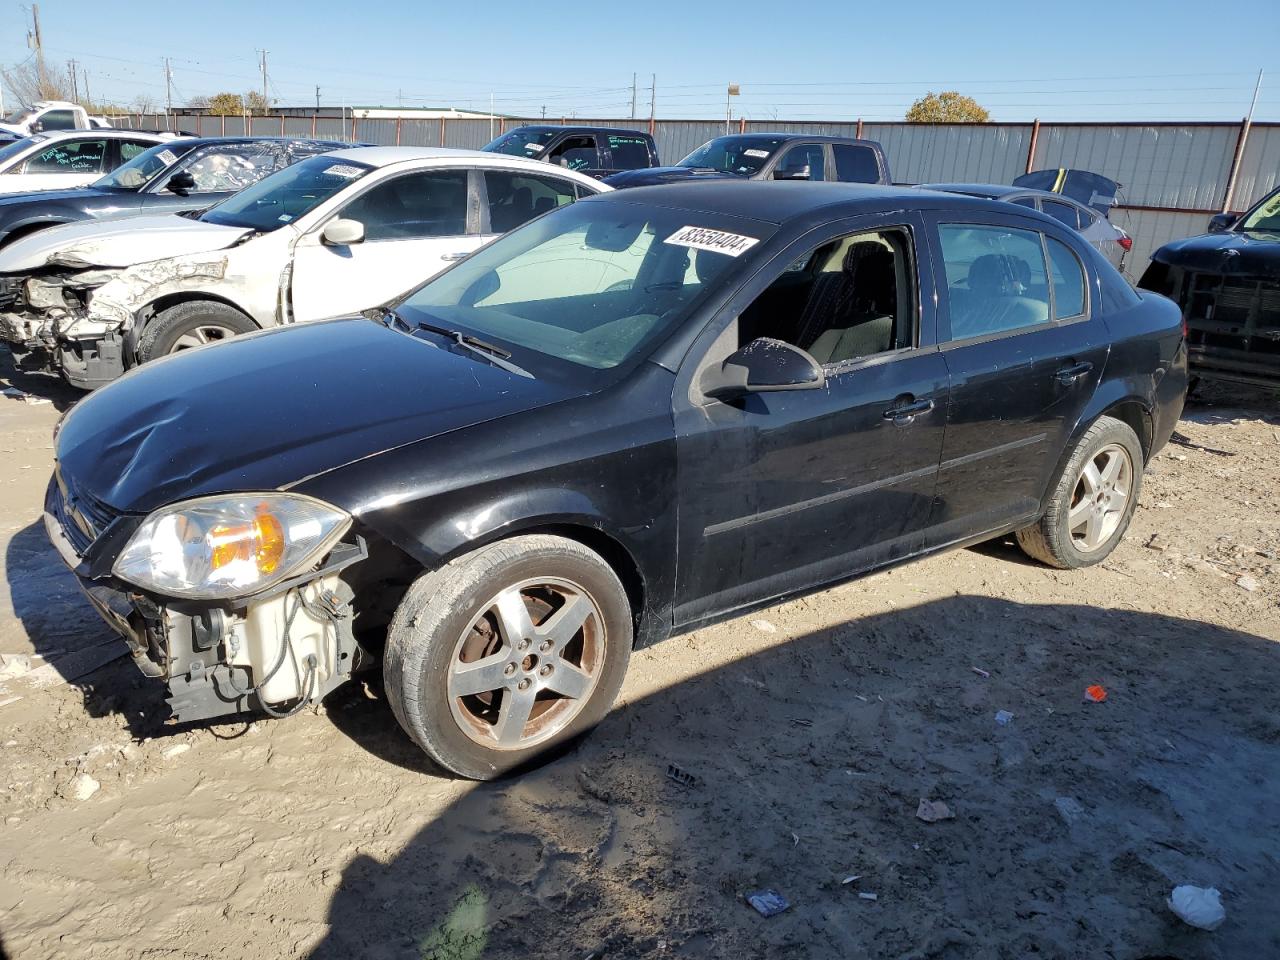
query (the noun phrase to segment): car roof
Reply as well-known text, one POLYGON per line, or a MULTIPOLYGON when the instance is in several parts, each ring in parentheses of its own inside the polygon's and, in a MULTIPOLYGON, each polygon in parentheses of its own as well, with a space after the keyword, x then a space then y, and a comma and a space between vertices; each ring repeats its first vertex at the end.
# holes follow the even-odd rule
POLYGON ((712 139, 720 139, 726 137, 751 141, 771 141, 778 140, 787 141, 800 140, 808 142, 853 144, 873 146, 878 145, 877 141, 860 138, 789 132, 755 132, 722 134, 712 139))
POLYGON ((1005 212, 1007 207, 997 201, 912 187, 820 182, 781 183, 735 179, 693 183, 685 182, 633 188, 586 198, 578 202, 640 202, 657 206, 703 213, 732 216, 779 224, 791 219, 820 211, 836 218, 904 206, 929 207, 944 206, 952 208, 1005 212))
POLYGON ((406 162, 440 160, 456 162, 465 161, 468 165, 514 167, 524 168, 541 173, 553 171, 563 174, 575 174, 580 180, 583 176, 573 171, 551 165, 539 160, 484 151, 438 147, 390 146, 358 146, 331 152, 328 156, 334 159, 348 159, 379 168, 406 162))
POLYGON ((354 145, 347 142, 305 137, 253 136, 237 136, 193 137, 185 136, 180 138, 185 145, 191 148, 209 145, 236 143, 246 143, 275 142, 297 144, 315 144, 327 146, 334 148, 349 147, 354 145))
POLYGON ((517 127, 513 127, 504 132, 509 133, 519 130, 547 130, 559 132, 597 132, 649 136, 647 131, 629 128, 609 126, 572 124, 524 124, 517 127))
POLYGON ((1038 191, 1001 184, 979 183, 925 183, 917 185, 921 189, 925 189, 988 198, 997 198, 1017 193, 1023 193, 1032 194, 1038 191))

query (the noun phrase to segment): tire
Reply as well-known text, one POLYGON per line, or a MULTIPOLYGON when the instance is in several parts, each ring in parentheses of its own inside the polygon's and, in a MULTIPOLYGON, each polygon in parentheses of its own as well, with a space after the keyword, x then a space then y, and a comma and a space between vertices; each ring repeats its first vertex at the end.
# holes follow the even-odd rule
POLYGON ((156 314, 142 331, 137 347, 138 361, 142 363, 189 348, 228 339, 236 335, 257 331, 258 327, 251 319, 231 306, 215 301, 192 301, 174 306, 156 314))
POLYGON ((600 556, 576 541, 548 535, 527 535, 492 544, 420 577, 407 591, 391 622, 383 661, 388 700, 401 727, 437 764, 457 775, 478 780, 492 779, 593 728, 607 714, 623 682, 633 642, 632 613, 625 589, 616 574, 600 556))
POLYGON ((1144 461, 1142 445, 1134 432, 1125 422, 1103 415, 1080 438, 1054 484, 1046 511, 1039 522, 1016 532, 1017 543, 1027 555, 1048 565, 1063 569, 1076 569, 1099 563, 1109 555, 1122 538, 1130 522, 1140 494, 1144 461), (1106 474, 1112 467, 1117 472, 1108 480, 1106 474), (1085 473, 1090 465, 1094 468, 1092 473, 1085 473))

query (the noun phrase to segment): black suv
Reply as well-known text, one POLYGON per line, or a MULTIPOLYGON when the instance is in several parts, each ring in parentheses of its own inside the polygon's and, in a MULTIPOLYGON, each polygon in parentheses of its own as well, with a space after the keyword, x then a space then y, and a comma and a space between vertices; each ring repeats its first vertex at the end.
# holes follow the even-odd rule
POLYGON ((586 126, 552 126, 520 126, 501 135, 481 149, 487 151, 542 160, 602 179, 617 172, 656 167, 659 162, 653 137, 647 133, 629 129, 586 126))
POLYGON ((779 133, 745 133, 720 137, 707 142, 673 166, 623 172, 606 178, 605 182, 616 188, 654 185, 674 182, 715 179, 830 181, 877 184, 891 184, 889 169, 881 144, 872 140, 779 133))

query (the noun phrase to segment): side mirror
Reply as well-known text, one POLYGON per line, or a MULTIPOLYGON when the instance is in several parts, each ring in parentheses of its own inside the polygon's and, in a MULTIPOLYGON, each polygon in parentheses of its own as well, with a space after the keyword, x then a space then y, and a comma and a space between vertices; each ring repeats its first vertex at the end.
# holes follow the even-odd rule
POLYGON ((790 344, 770 338, 760 338, 754 340, 725 359, 719 367, 713 366, 703 373, 699 386, 704 395, 723 401, 737 398, 751 393, 817 389, 825 386, 825 376, 818 362, 807 352, 790 344))
POLYGON ((35 120, 30 126, 31 133, 36 134, 44 131, 44 123, 40 120, 35 120))
POLYGON ((197 185, 194 176, 189 172, 183 170, 172 175, 165 184, 165 189, 182 196, 186 196, 190 191, 195 189, 197 185))
POLYGON ((337 218, 328 222, 322 231, 321 239, 324 244, 332 246, 347 246, 363 242, 365 238, 365 229, 363 223, 352 219, 337 218))
POLYGON ((1215 214, 1209 221, 1208 228, 1208 233, 1221 233, 1228 232, 1235 224, 1239 218, 1239 214, 1232 212, 1215 214))
POLYGON ((778 180, 807 180, 811 179, 810 166, 806 164, 802 167, 779 168, 774 171, 773 179, 778 180))

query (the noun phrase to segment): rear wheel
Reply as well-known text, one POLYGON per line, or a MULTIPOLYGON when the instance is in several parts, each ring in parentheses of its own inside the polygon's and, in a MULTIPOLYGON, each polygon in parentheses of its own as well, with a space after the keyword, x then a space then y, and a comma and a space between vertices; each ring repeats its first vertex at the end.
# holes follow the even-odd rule
POLYGON ((492 778, 595 726, 607 713, 623 681, 632 645, 632 615, 624 587, 604 559, 574 540, 533 534, 491 545, 423 576, 410 587, 390 626, 384 664, 387 694, 396 718, 412 739, 442 767, 473 780, 492 778))
POLYGON ((158 313, 145 327, 138 343, 139 362, 144 362, 176 352, 226 340, 236 335, 255 331, 259 328, 245 315, 229 305, 214 301, 194 301, 174 306, 158 313))
POLYGON ((1055 484, 1044 516, 1034 525, 1017 532, 1017 540, 1023 551, 1033 558, 1058 568, 1080 568, 1098 563, 1110 554, 1123 536, 1135 510, 1141 487, 1143 460, 1142 447, 1134 431, 1122 421, 1104 416, 1094 423, 1078 442, 1055 484))

